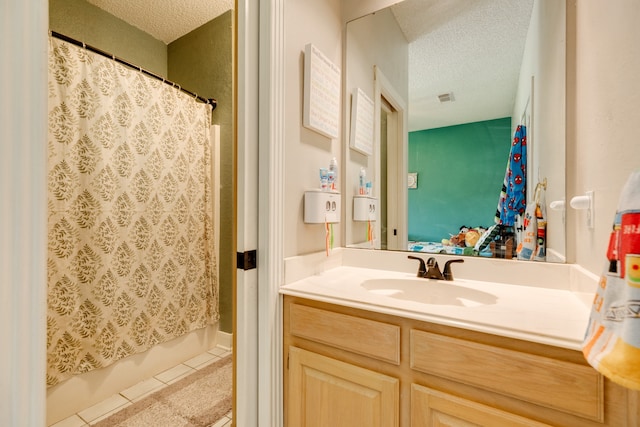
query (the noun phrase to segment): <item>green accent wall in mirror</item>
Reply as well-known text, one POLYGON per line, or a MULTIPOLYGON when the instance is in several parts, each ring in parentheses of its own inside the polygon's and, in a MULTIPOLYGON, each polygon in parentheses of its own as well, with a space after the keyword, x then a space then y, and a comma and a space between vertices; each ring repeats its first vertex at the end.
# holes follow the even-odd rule
POLYGON ((410 132, 408 148, 409 170, 417 172, 421 178, 420 186, 408 192, 409 240, 438 242, 458 232, 461 226, 488 228, 493 223, 510 147, 511 117, 420 131, 410 132))

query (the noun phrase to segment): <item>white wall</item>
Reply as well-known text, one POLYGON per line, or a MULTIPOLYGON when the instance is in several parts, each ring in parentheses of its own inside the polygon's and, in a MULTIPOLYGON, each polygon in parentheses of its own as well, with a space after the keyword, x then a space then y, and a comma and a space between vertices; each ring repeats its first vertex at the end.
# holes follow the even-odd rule
POLYGON ((568 242, 573 251, 574 261, 594 273, 600 274, 605 264, 605 253, 621 189, 632 171, 640 167, 640 143, 637 136, 637 128, 640 121, 640 26, 640 3, 636 0, 618 0, 614 2, 604 2, 597 0, 570 0, 567 5, 570 24, 575 27, 575 40, 571 34, 570 42, 575 45, 575 57, 569 48, 569 57, 572 71, 568 72, 568 108, 567 112, 568 144, 567 150, 568 198, 583 194, 588 190, 595 190, 595 227, 591 230, 587 228, 585 211, 568 210, 568 219, 572 224, 569 229, 568 242))
MULTIPOLYGON (((512 115, 514 128, 520 123, 522 114, 525 110, 531 118, 528 134, 529 153, 528 190, 532 196, 537 183, 547 179, 546 201, 562 200, 565 196, 565 114, 566 34, 565 30, 566 12, 564 2, 553 0, 535 0, 521 67, 518 91, 512 115)), ((547 249, 565 255, 565 227, 562 211, 554 211, 547 208, 547 249)))
MULTIPOLYGON (((285 203, 284 257, 320 251, 325 249, 325 229, 323 224, 303 224, 303 199, 305 190, 319 188, 319 168, 328 166, 334 156, 341 165, 341 136, 333 140, 302 126, 304 55, 305 44, 311 43, 339 68, 342 69, 342 24, 340 10, 340 0, 291 0, 286 2, 285 15, 285 77, 286 81, 285 106, 286 125, 285 134, 285 203)), ((335 234, 335 242, 341 242, 340 227, 334 227, 335 234)))

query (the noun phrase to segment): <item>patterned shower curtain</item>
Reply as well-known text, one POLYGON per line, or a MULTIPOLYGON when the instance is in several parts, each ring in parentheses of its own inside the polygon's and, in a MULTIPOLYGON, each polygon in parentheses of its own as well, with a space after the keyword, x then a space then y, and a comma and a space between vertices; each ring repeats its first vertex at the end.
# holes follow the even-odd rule
POLYGON ((48 249, 47 382, 49 387, 71 376, 109 365, 113 362, 217 321, 219 317, 213 222, 211 142, 209 132, 211 109, 171 86, 90 51, 50 37, 49 68, 48 211, 48 249))

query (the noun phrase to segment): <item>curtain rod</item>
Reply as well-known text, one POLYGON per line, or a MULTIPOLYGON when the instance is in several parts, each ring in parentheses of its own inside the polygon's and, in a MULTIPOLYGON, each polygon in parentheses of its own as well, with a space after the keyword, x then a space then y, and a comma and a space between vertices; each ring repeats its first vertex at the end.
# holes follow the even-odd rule
POLYGON ((183 88, 179 85, 160 76, 115 56, 115 55, 109 53, 93 46, 88 45, 82 42, 57 32, 50 30, 50 35, 57 38, 75 45, 86 49, 115 61, 131 68, 137 70, 146 75, 159 80, 171 86, 176 88, 185 93, 192 96, 199 101, 210 105, 213 111, 216 107, 218 102, 213 98, 209 98, 209 99, 199 96, 193 92, 183 88))

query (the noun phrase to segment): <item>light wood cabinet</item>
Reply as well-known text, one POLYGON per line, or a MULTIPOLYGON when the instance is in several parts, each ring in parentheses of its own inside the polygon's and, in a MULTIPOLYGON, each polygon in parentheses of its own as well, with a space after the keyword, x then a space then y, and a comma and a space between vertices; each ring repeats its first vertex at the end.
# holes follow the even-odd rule
POLYGON ((289 394, 288 409, 289 426, 313 427, 394 427, 399 425, 399 380, 394 378, 311 352, 290 346, 289 351, 289 384, 294 393, 289 394))
POLYGON ((603 427, 639 427, 640 409, 638 394, 610 382, 589 366, 580 352, 566 349, 337 305, 284 295, 284 379, 285 427, 325 426, 476 427, 522 426, 603 427))
POLYGON ((410 341, 411 368, 417 370, 472 385, 543 406, 574 414, 597 421, 603 421, 603 377, 591 367, 561 360, 491 346, 412 329, 410 333, 410 341))
POLYGON ((496 427, 549 427, 549 425, 541 423, 465 399, 414 384, 412 384, 411 395, 411 427, 475 427, 479 426, 496 427))

